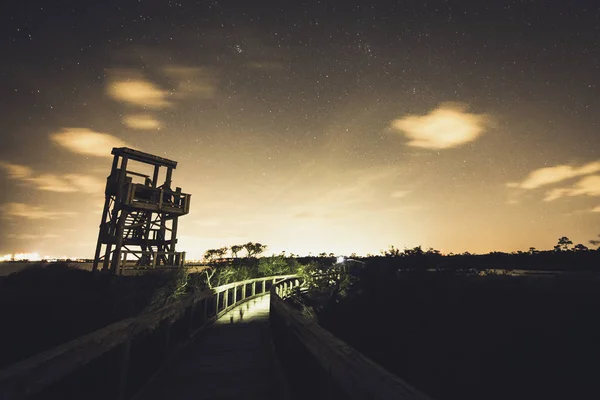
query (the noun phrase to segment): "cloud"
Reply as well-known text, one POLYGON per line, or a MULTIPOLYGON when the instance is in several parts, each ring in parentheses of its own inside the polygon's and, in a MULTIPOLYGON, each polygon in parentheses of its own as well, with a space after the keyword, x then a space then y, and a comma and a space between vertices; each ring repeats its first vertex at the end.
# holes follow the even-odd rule
POLYGON ((152 82, 146 79, 141 72, 131 69, 115 69, 108 72, 109 77, 106 88, 106 93, 115 100, 123 102, 133 106, 152 109, 160 109, 171 106, 167 98, 170 94, 167 90, 162 89, 152 82))
POLYGON ((507 187, 526 189, 535 189, 539 187, 556 183, 580 176, 589 175, 600 171, 600 161, 594 161, 579 167, 575 167, 568 165, 557 165, 557 166, 541 168, 533 171, 521 182, 513 182, 507 183, 507 187))
POLYGON ((98 193, 102 193, 104 182, 94 176, 81 174, 66 174, 62 175, 50 174, 46 174, 36 175, 35 171, 29 167, 0 161, 0 167, 4 168, 8 173, 8 178, 25 183, 30 183, 36 186, 40 190, 64 193, 73 192, 98 193))
POLYGON ((79 191, 86 193, 95 194, 93 193, 103 194, 105 183, 104 181, 90 175, 76 174, 67 174, 63 176, 69 183, 79 191))
POLYGON ((112 147, 129 147, 125 142, 118 138, 109 134, 96 132, 86 128, 63 128, 62 132, 50 134, 51 140, 61 146, 73 152, 84 155, 89 155, 101 157, 112 157, 111 153, 112 147))
POLYGON ((11 238, 18 240, 38 240, 49 239, 58 238, 59 236, 55 234, 43 234, 45 235, 30 234, 24 233, 26 234, 7 234, 6 237, 11 238))
POLYGON ((181 99, 191 97, 207 99, 213 99, 216 93, 216 83, 213 73, 207 68, 181 66, 179 65, 169 65, 162 69, 164 74, 169 80, 173 87, 172 95, 176 98, 181 99))
POLYGON ((444 103, 426 115, 407 115, 392 122, 392 128, 404 134, 409 139, 408 146, 432 149, 444 149, 456 147, 475 140, 483 133, 491 118, 483 114, 475 114, 466 112, 466 105, 451 103, 444 103))
POLYGON ((76 192, 78 189, 70 185, 68 181, 56 175, 50 174, 43 174, 38 176, 22 180, 26 182, 31 182, 35 184, 38 189, 46 191, 60 192, 64 193, 71 192, 76 192))
POLYGON ((396 190, 390 194, 391 198, 393 198, 398 199, 403 198, 411 192, 410 190, 396 190))
POLYGON ((600 206, 597 206, 590 211, 592 212, 596 212, 600 213, 600 206))
POLYGON ((556 188, 549 191, 543 200, 548 202, 567 196, 580 196, 584 195, 591 196, 600 196, 600 175, 595 175, 593 176, 587 176, 583 178, 570 188, 556 188))
POLYGON ((26 166, 0 161, 0 167, 6 170, 9 178, 14 179, 24 179, 29 177, 33 175, 33 172, 31 168, 26 166))
POLYGON ((29 205, 24 203, 7 203, 0 206, 0 210, 5 216, 12 217, 31 219, 35 220, 40 219, 56 219, 63 216, 72 216, 77 214, 70 212, 66 212, 48 211, 41 207, 29 205))
POLYGON ((135 129, 143 130, 147 130, 160 129, 162 126, 161 122, 149 114, 135 114, 131 115, 128 115, 123 118, 123 123, 130 128, 135 129))

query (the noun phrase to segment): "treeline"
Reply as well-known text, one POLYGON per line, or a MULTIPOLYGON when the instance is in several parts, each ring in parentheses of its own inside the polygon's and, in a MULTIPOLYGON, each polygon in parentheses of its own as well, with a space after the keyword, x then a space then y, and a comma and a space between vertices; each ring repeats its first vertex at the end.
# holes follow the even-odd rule
POLYGON ((294 274, 299 273, 306 268, 327 267, 334 264, 336 259, 333 255, 323 254, 317 257, 298 257, 293 254, 287 255, 283 253, 277 255, 257 257, 267 251, 267 246, 260 243, 249 242, 242 245, 235 245, 207 250, 204 255, 204 260, 208 268, 203 271, 202 280, 209 288, 233 282, 268 276, 294 274))
POLYGON ((401 250, 392 246, 387 250, 383 251, 381 256, 373 256, 360 258, 364 261, 369 261, 370 265, 388 266, 393 268, 410 270, 419 269, 454 270, 508 270, 571 271, 600 271, 600 248, 596 250, 591 250, 581 244, 572 247, 572 242, 566 237, 561 237, 553 250, 538 250, 532 247, 527 252, 519 251, 510 253, 498 252, 491 252, 487 254, 472 254, 467 252, 459 254, 453 254, 443 255, 440 251, 433 249, 424 250, 419 246, 413 248, 401 250))

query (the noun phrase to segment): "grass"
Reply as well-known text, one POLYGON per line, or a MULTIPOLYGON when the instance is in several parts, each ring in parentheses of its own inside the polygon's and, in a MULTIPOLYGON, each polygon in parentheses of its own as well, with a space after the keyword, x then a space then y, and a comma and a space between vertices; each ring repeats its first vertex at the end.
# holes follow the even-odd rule
POLYGON ((0 278, 0 315, 2 328, 0 332, 0 368, 41 352, 117 321, 140 313, 155 299, 157 291, 174 280, 171 274, 159 273, 131 276, 94 275, 90 272, 72 268, 65 264, 53 264, 46 266, 40 264, 0 278))

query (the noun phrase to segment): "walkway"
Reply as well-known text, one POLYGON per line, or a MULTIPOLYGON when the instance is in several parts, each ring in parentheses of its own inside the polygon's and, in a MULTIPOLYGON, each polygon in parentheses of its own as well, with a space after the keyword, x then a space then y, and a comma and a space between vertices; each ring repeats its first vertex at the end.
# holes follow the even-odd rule
POLYGON ((233 309, 218 320, 192 344, 179 359, 173 360, 171 367, 161 374, 137 399, 146 400, 171 399, 175 400, 226 399, 282 399, 282 376, 277 366, 272 345, 269 323, 269 308, 270 296, 268 294, 244 303, 233 309))

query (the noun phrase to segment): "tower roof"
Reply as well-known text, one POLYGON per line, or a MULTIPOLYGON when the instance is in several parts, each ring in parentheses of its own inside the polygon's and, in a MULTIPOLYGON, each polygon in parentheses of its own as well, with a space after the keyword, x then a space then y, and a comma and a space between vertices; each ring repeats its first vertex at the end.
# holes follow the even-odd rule
POLYGON ((129 148, 125 147, 116 148, 116 147, 112 149, 111 154, 126 157, 133 160, 154 165, 169 167, 175 169, 177 165, 176 161, 171 160, 129 148))

